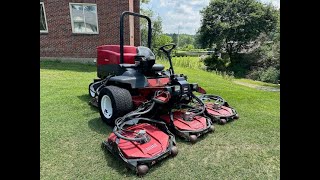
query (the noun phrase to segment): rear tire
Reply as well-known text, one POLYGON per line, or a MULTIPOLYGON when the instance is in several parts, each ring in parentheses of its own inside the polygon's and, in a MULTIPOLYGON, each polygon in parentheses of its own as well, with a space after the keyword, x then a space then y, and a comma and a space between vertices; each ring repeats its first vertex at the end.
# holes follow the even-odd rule
POLYGON ((117 118, 124 115, 132 110, 132 98, 130 93, 128 90, 114 86, 107 86, 100 90, 100 92, 98 98, 98 102, 99 112, 102 120, 108 124, 113 125, 116 118, 117 118))

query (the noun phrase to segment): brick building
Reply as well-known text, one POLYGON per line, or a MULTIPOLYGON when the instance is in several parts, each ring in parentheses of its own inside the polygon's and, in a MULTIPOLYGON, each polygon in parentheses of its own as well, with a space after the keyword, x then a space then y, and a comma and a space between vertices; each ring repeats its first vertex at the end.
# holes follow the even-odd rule
MULTIPOLYGON (((123 11, 131 11, 139 13, 140 5, 140 0, 40 0, 40 58, 63 59, 89 59, 96 58, 96 47, 105 44, 119 44, 119 26, 120 16, 123 11)), ((140 40, 139 19, 131 16, 125 18, 125 27, 124 32, 125 36, 125 44, 135 45, 136 46, 140 44, 140 40)))

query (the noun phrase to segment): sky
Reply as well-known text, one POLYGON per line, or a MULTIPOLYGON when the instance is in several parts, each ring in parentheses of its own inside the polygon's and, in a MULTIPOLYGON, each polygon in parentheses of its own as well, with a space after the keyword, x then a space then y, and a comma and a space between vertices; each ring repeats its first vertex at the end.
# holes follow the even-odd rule
MULTIPOLYGON (((141 4, 142 8, 147 8, 152 10, 156 14, 154 15, 159 15, 162 19, 162 27, 164 33, 176 33, 195 34, 200 26, 201 15, 200 15, 199 11, 203 9, 204 7, 208 6, 210 0, 150 0, 149 4, 141 4)), ((280 8, 280 0, 260 0, 261 2, 266 3, 272 3, 276 7, 280 8)))

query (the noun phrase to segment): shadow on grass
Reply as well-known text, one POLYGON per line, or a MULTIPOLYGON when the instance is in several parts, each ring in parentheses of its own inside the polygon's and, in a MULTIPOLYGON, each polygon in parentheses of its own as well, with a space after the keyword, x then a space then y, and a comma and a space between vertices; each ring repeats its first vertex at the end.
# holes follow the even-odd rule
POLYGON ((40 61, 40 69, 58 70, 63 71, 69 71, 86 72, 96 72, 96 66, 93 64, 85 63, 69 62, 51 61, 40 61))
MULTIPOLYGON (((119 157, 114 155, 106 149, 102 148, 101 148, 104 152, 105 158, 107 162, 108 166, 114 169, 120 174, 125 177, 128 177, 133 178, 138 177, 135 171, 128 168, 126 168, 126 163, 119 157)), ((170 161, 170 159, 173 157, 169 156, 164 159, 158 162, 152 166, 151 167, 146 175, 142 177, 144 177, 147 178, 152 176, 152 172, 157 171, 157 169, 161 167, 165 162, 170 161)))
POLYGON ((93 106, 90 104, 89 103, 90 99, 91 101, 91 97, 89 95, 85 94, 84 95, 78 96, 77 96, 80 100, 84 102, 89 106, 90 106, 90 110, 94 111, 96 114, 96 112, 99 113, 99 112, 98 108, 93 106))
MULTIPOLYGON (((177 142, 177 147, 179 147, 180 142, 181 144, 185 144, 190 146, 194 145, 189 141, 188 141, 183 138, 176 135, 175 134, 176 144, 177 142)), ((206 139, 207 136, 214 135, 214 131, 213 133, 207 133, 203 135, 201 135, 201 136, 197 138, 197 140, 195 144, 197 144, 197 143, 202 141, 206 139)))
POLYGON ((100 117, 99 118, 95 118, 88 121, 88 125, 90 129, 99 134, 101 134, 107 136, 111 133, 113 128, 102 121, 100 117))
POLYGON ((104 153, 105 159, 107 163, 108 166, 115 170, 120 174, 123 176, 127 177, 131 177, 132 178, 136 177, 136 176, 135 172, 126 168, 126 163, 123 161, 118 157, 117 157, 107 150, 108 149, 101 148, 104 153))
MULTIPOLYGON (((105 159, 105 160, 107 163, 107 165, 113 169, 114 169, 120 174, 123 176, 130 177, 134 177, 136 176, 134 172, 135 171, 127 170, 126 168, 126 164, 119 158, 115 156, 110 152, 106 149, 101 146, 101 151, 103 151, 105 159)), ((108 137, 112 132, 113 128, 102 121, 100 117, 99 118, 95 118, 88 121, 88 124, 89 128, 99 134, 101 134, 105 136, 105 138, 109 138, 108 137)))

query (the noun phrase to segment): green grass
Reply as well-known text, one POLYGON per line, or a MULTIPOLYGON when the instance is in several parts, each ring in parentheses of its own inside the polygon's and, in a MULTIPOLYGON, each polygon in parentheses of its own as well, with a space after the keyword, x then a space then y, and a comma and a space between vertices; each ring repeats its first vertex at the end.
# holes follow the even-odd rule
MULTIPOLYGON (((203 66, 203 62, 199 61, 199 57, 173 57, 172 63, 174 67, 182 67, 190 69, 201 69, 203 66)), ((167 67, 169 67, 169 62, 166 58, 164 59, 158 59, 157 62, 158 64, 162 64, 166 66, 167 67)))
MULTIPOLYGON (((263 91, 236 84, 212 73, 191 69, 176 67, 176 73, 188 74, 189 82, 197 82, 210 93, 221 95, 228 101, 230 105, 236 108, 240 116, 239 120, 223 126, 217 125, 215 133, 207 135, 194 145, 185 142, 177 138, 177 145, 180 153, 174 158, 170 158, 155 165, 143 179, 276 179, 280 179, 280 113, 279 92, 271 92, 263 91)), ((107 152, 103 151, 100 147, 102 140, 108 137, 112 129, 101 121, 97 110, 88 105, 89 98, 87 86, 96 76, 96 69, 95 65, 52 62, 40 62, 40 83, 40 175, 41 179, 140 179, 131 171, 127 171, 123 163, 107 152)))

